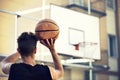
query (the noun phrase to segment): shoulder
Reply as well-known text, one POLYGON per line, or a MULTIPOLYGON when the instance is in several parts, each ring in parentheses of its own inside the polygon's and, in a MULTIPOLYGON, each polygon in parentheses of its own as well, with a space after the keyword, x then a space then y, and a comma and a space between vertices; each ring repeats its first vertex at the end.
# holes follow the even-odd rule
POLYGON ((49 71, 50 69, 51 76, 53 80, 59 79, 61 76, 61 72, 58 70, 57 70, 54 68, 50 66, 49 67, 49 71))

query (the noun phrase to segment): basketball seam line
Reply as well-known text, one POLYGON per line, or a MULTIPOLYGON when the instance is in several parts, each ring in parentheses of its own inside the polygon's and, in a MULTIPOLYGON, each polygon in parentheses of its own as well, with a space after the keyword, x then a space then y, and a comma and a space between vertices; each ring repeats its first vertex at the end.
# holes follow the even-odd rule
POLYGON ((34 32, 41 32, 52 31, 58 31, 58 29, 56 30, 38 30, 34 32))

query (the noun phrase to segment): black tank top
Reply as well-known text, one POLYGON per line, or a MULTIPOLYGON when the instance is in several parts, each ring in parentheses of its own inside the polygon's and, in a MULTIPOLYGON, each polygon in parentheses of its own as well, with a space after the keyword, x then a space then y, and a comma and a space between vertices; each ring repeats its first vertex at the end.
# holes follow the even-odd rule
POLYGON ((52 80, 49 68, 47 67, 49 66, 36 64, 35 66, 28 65, 30 64, 20 63, 14 63, 16 64, 12 64, 10 71, 9 77, 8 80, 52 80))

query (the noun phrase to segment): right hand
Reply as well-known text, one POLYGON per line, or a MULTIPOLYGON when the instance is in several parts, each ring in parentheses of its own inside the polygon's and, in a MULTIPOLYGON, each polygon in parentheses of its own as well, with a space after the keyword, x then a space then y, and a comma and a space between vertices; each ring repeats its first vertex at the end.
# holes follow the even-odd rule
POLYGON ((40 40, 41 45, 42 44, 51 50, 55 49, 54 48, 55 41, 56 39, 49 38, 51 39, 46 39, 40 40))

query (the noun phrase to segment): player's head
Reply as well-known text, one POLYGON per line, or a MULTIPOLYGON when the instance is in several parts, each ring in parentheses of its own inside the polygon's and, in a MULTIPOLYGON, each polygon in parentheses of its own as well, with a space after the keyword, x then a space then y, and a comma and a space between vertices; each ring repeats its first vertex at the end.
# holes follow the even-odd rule
POLYGON ((35 35, 31 32, 23 32, 18 38, 17 40, 18 44, 18 50, 22 57, 27 56, 29 56, 33 54, 35 49, 36 49, 37 41, 37 39, 35 35))

